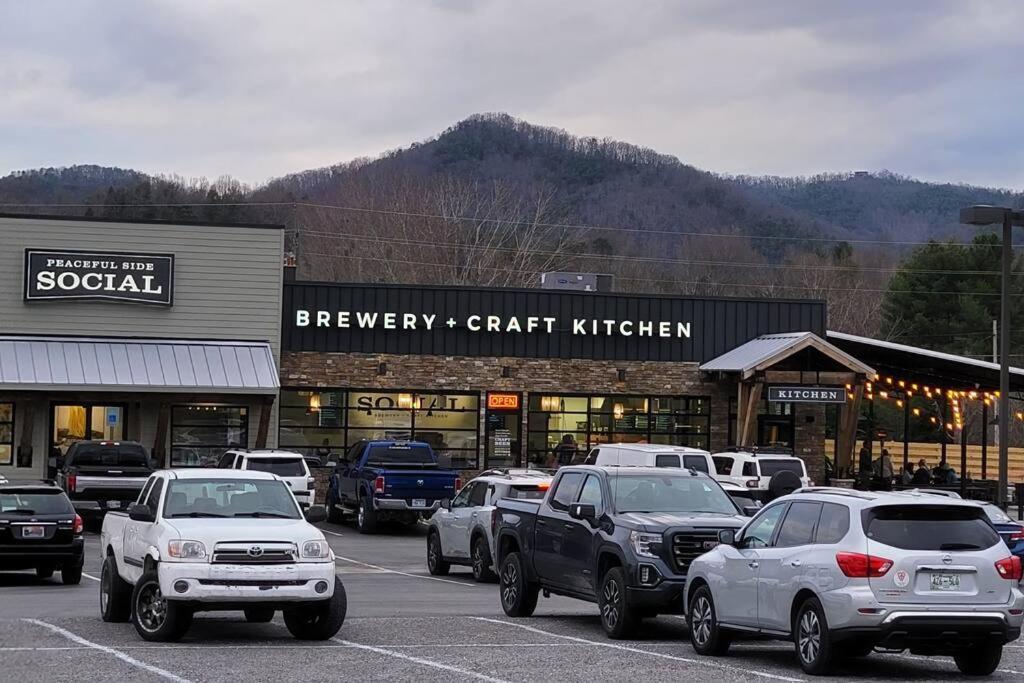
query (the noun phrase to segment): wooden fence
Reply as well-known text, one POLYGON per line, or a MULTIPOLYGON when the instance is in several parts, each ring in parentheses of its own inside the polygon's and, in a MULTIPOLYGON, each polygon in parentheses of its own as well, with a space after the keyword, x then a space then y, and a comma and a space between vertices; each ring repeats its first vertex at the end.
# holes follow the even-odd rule
MULTIPOLYGON (((937 465, 941 457, 941 445, 936 443, 909 442, 909 461, 915 465, 923 457, 931 468, 937 465)), ((1013 447, 1009 449, 1009 483, 1024 482, 1024 448, 1013 447)), ((975 479, 981 479, 981 447, 976 445, 967 445, 967 472, 975 479)), ((987 449, 987 463, 986 478, 995 480, 998 476, 998 447, 990 444, 987 449)), ((947 462, 962 476, 960 444, 947 444, 946 450, 947 462)), ((903 442, 887 442, 885 446, 889 451, 893 464, 894 470, 899 471, 903 462, 903 442)), ((830 458, 834 456, 835 448, 834 440, 825 440, 825 454, 830 458)), ((876 442, 873 446, 873 457, 877 458, 881 453, 876 442)), ((857 454, 856 450, 853 456, 856 462, 857 454)))

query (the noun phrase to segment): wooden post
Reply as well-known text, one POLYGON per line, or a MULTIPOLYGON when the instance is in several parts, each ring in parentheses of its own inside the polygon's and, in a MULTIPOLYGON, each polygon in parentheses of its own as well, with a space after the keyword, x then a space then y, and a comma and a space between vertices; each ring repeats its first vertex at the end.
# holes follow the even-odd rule
POLYGON ((839 429, 836 440, 835 465, 836 472, 845 471, 847 477, 852 467, 852 460, 856 442, 856 431, 864 390, 863 385, 859 384, 854 389, 854 398, 842 406, 839 423, 839 429))
POLYGON ((271 414, 275 398, 274 396, 269 396, 264 399, 261 407, 260 416, 255 444, 255 449, 264 449, 266 446, 271 414))
POLYGON ((981 452, 981 467, 980 480, 987 480, 987 458, 988 436, 989 421, 988 416, 988 405, 987 401, 983 401, 982 408, 981 452))
POLYGON ((758 408, 761 397, 763 386, 763 382, 758 381, 748 385, 746 395, 745 408, 741 426, 739 446, 746 447, 753 445, 754 429, 758 412, 758 408))
MULTIPOLYGON (((16 461, 16 467, 31 467, 33 456, 33 443, 35 419, 35 410, 36 404, 34 400, 30 398, 20 403, 15 405, 15 420, 22 424, 16 461)), ((43 456, 49 464, 49 452, 44 452, 43 456)), ((50 477, 51 473, 47 472, 46 476, 50 477)))
POLYGON ((903 398, 904 402, 903 421, 903 467, 900 473, 901 478, 909 462, 909 444, 910 406, 910 398, 904 391, 903 398))
POLYGON ((161 402, 159 406, 157 423, 152 450, 152 457, 162 464, 163 467, 170 467, 167 445, 171 409, 169 404, 165 402, 161 402))
POLYGON ((960 443, 961 456, 960 459, 960 494, 962 498, 966 498, 967 472, 966 473, 967 463, 967 432, 965 428, 961 428, 960 443))

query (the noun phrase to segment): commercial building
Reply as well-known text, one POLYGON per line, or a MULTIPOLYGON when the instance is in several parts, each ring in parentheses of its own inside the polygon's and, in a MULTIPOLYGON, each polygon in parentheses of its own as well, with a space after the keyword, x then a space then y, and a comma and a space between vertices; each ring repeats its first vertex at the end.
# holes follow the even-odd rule
POLYGON ((280 342, 283 230, 279 227, 98 220, 1 215, 0 220, 0 474, 19 478, 44 476, 55 458, 80 439, 140 440, 162 464, 175 466, 208 463, 228 446, 271 446, 277 439, 276 412, 280 342))

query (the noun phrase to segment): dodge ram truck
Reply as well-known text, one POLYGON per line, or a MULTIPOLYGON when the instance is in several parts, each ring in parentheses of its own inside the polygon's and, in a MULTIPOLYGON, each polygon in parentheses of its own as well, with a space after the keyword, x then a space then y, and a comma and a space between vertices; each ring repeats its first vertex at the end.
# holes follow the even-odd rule
POLYGON ((340 522, 346 514, 355 513, 358 532, 365 534, 375 533, 379 523, 394 520, 407 524, 414 524, 436 512, 444 502, 452 499, 461 488, 461 479, 455 471, 439 469, 436 455, 427 443, 403 441, 362 441, 352 447, 337 465, 331 477, 326 495, 326 501, 329 518, 332 522, 340 522))
POLYGON ((558 594, 598 603, 603 628, 611 638, 629 638, 642 618, 664 614, 683 614, 686 573, 691 561, 717 544, 719 529, 739 529, 746 521, 737 506, 713 478, 695 470, 659 467, 573 466, 561 468, 543 501, 500 499, 491 519, 497 554, 500 605, 509 617, 531 617, 540 595, 558 594))
POLYGON ((282 611, 285 624, 295 638, 321 641, 335 636, 344 621, 347 606, 345 590, 335 571, 334 555, 322 533, 310 523, 324 520, 327 514, 321 505, 308 508, 304 516, 293 494, 278 476, 265 472, 212 469, 183 469, 155 472, 126 513, 110 512, 104 520, 100 540, 104 557, 100 579, 100 604, 102 620, 112 622, 132 621, 141 638, 152 641, 174 641, 185 635, 196 611, 243 611, 248 622, 269 622, 278 610, 282 611))

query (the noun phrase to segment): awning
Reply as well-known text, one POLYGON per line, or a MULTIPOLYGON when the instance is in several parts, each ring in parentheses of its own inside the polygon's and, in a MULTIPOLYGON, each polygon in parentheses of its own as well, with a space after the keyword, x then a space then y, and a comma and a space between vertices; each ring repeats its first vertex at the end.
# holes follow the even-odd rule
POLYGON ((276 394, 280 386, 272 349, 266 342, 233 341, 146 340, 115 338, 78 338, 0 335, 0 389, 21 390, 163 392, 258 394, 276 394))
POLYGON ((760 336, 702 364, 699 370, 711 372, 737 372, 745 379, 757 372, 767 370, 772 366, 806 349, 813 349, 828 357, 851 372, 871 376, 875 374, 872 368, 830 343, 810 332, 797 332, 760 336))

